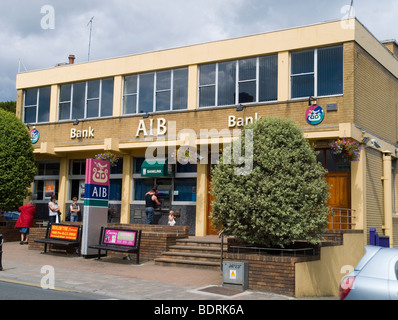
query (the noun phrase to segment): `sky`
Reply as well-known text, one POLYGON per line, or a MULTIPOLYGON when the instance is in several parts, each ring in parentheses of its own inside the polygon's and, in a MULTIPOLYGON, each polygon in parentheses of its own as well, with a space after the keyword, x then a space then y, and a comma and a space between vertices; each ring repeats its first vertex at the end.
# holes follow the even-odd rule
MULTIPOLYGON (((347 18, 350 0, 184 0, 58 0, 0 0, 0 101, 16 100, 16 73, 51 68, 58 63, 67 62, 69 54, 74 54, 76 58, 75 63, 84 63, 88 61, 90 51, 90 61, 105 59, 239 37, 347 18), (91 44, 89 52, 90 25, 91 27, 91 44), (93 16, 92 24, 88 23, 93 16)), ((378 40, 398 39, 398 0, 354 0, 352 12, 373 34, 378 40)))

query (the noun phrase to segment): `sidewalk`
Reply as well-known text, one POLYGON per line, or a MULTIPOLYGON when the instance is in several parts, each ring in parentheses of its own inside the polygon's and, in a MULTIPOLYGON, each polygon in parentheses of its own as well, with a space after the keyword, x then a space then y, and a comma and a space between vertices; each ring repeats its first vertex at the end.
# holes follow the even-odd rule
POLYGON ((41 271, 43 266, 52 266, 55 271, 55 288, 84 292, 96 293, 107 296, 111 299, 144 300, 284 300, 295 299, 286 296, 249 290, 242 292, 222 287, 222 271, 213 270, 158 266, 152 261, 143 263, 139 265, 134 265, 134 258, 131 262, 118 258, 105 258, 101 261, 60 253, 41 254, 38 250, 29 250, 27 245, 21 245, 17 242, 6 242, 3 246, 3 256, 2 261, 3 269, 0 273, 0 280, 19 281, 36 285, 40 285, 42 278, 46 273, 41 271))

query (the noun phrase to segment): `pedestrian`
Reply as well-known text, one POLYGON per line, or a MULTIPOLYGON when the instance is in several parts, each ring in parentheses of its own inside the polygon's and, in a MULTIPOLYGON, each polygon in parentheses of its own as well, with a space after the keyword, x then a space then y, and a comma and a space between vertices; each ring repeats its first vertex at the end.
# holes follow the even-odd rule
POLYGON ((58 215, 60 214, 60 211, 58 206, 57 199, 55 195, 54 194, 51 198, 50 202, 48 203, 49 211, 49 222, 52 223, 59 223, 59 219, 58 215))
POLYGON ((23 206, 19 207, 19 209, 18 209, 21 213, 15 225, 16 228, 20 228, 21 238, 20 244, 28 244, 29 236, 29 230, 32 226, 33 228, 33 223, 34 217, 36 213, 36 208, 33 203, 33 201, 29 201, 29 203, 23 206))
POLYGON ((175 219, 174 212, 173 210, 170 210, 168 218, 168 223, 170 226, 174 226, 176 223, 175 219))
POLYGON ((160 205, 160 203, 157 198, 156 193, 157 192, 153 189, 152 189, 147 193, 145 195, 145 212, 147 216, 146 223, 147 224, 151 224, 153 219, 154 213, 155 208, 160 205))
POLYGON ((77 203, 77 197, 73 197, 72 199, 73 203, 70 206, 70 220, 71 222, 75 222, 79 220, 80 207, 77 203))

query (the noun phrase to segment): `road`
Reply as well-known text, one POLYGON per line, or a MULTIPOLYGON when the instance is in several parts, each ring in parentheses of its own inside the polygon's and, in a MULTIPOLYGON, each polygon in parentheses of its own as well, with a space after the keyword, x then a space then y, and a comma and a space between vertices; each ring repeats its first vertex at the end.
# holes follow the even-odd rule
POLYGON ((34 284, 18 282, 16 281, 5 281, 0 279, 0 300, 102 300, 110 298, 102 295, 98 295, 90 293, 67 290, 63 289, 43 289, 39 286, 34 284))

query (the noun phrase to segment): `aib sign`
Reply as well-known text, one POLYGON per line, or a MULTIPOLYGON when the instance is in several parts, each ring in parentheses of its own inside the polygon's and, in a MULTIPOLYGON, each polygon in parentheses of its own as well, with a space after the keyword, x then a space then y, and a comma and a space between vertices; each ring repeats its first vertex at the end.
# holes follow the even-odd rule
POLYGON ((306 119, 309 124, 313 125, 317 125, 321 123, 324 119, 325 115, 323 108, 317 105, 312 105, 314 106, 309 107, 306 112, 306 119))
POLYGON ((86 159, 86 168, 85 191, 85 205, 101 207, 108 207, 109 191, 109 186, 110 164, 108 161, 99 160, 95 159, 86 159))

